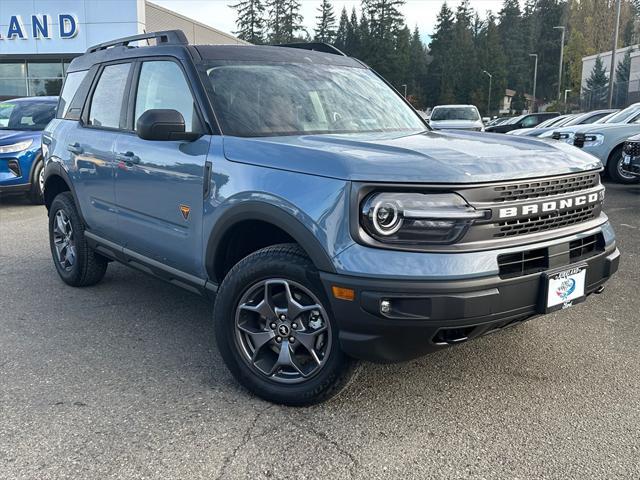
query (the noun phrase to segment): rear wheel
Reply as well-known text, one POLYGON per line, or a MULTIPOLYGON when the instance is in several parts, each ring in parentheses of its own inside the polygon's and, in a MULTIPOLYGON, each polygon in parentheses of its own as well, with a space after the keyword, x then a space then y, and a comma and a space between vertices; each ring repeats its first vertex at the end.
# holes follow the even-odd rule
POLYGON ((252 254, 239 262, 225 278, 218 293, 214 310, 214 318, 217 342, 226 365, 241 384, 260 397, 276 403, 299 406, 325 401, 340 391, 352 376, 356 363, 340 350, 337 329, 315 267, 297 245, 286 244, 266 248, 252 254))
POLYGON ((609 177, 617 183, 630 184, 640 182, 640 177, 635 176, 627 172, 622 169, 623 159, 623 147, 619 145, 611 154, 607 162, 607 173, 609 177))
POLYGON ((84 226, 76 208, 73 197, 70 192, 63 192, 56 196, 51 205, 49 213, 49 226, 50 246, 54 264, 59 275, 64 282, 72 286, 80 287, 93 285, 99 282, 105 275, 108 262, 106 258, 98 254, 90 248, 84 236, 84 226))

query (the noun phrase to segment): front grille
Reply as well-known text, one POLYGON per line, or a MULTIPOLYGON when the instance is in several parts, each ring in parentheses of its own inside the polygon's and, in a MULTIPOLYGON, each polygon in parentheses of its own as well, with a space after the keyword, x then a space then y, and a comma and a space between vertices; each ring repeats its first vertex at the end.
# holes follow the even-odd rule
POLYGON ((494 234, 495 238, 511 237, 544 231, 582 223, 595 218, 597 210, 595 205, 591 205, 561 212, 554 212, 550 214, 521 219, 511 220, 497 223, 498 229, 494 234))
POLYGON ((636 157, 640 156, 640 142, 626 142, 624 146, 624 153, 625 153, 630 156, 635 157, 636 157))
POLYGON ((559 268, 580 262, 603 252, 605 248, 604 236, 598 233, 562 245, 501 255, 498 257, 499 273, 500 277, 504 279, 519 277, 532 274, 540 273, 552 267, 559 268))
POLYGON ((548 269, 548 249, 544 248, 534 250, 526 251, 510 254, 503 254, 498 257, 499 273, 501 278, 513 278, 534 273, 538 273, 548 269))
POLYGON ((497 203, 522 200, 545 198, 553 195, 557 195, 575 192, 595 187, 599 184, 599 173, 590 173, 575 176, 559 177, 553 179, 532 181, 499 186, 493 188, 497 195, 493 201, 497 203))
POLYGON ((582 238, 569 243, 569 255, 571 263, 575 263, 588 258, 604 251, 604 239, 601 233, 582 238))

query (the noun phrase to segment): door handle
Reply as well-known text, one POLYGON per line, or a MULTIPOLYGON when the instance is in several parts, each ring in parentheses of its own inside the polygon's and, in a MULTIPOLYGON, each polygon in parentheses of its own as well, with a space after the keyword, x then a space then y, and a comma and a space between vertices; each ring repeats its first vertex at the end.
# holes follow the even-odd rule
POLYGON ((75 142, 75 143, 67 145, 67 150, 72 153, 76 154, 80 154, 83 153, 83 149, 78 142, 75 142))
POLYGON ((126 152, 116 154, 116 160, 124 162, 128 165, 140 164, 140 158, 132 152, 128 151, 126 152))

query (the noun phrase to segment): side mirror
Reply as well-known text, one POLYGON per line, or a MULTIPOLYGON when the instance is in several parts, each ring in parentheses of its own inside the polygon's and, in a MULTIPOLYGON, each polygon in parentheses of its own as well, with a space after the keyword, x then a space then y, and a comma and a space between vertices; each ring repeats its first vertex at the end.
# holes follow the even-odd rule
POLYGON ((191 141, 201 137, 200 133, 185 132, 185 123, 184 118, 180 112, 172 109, 151 109, 146 111, 141 115, 136 124, 136 133, 142 139, 146 140, 169 141, 191 141))

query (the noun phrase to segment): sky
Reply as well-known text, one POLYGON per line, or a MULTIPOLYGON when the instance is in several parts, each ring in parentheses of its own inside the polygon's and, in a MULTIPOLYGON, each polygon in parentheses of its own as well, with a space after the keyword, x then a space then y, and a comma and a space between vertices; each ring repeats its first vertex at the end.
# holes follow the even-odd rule
MULTIPOLYGON (((231 33, 236 29, 235 24, 236 15, 234 10, 227 5, 236 4, 235 0, 150 0, 153 2, 223 31, 231 33)), ((429 36, 433 31, 437 14, 443 4, 442 0, 407 0, 401 10, 405 17, 408 26, 412 29, 417 25, 421 32, 424 40, 428 41, 429 36)), ((312 34, 316 21, 317 9, 321 2, 320 0, 302 0, 302 8, 301 12, 304 18, 304 25, 312 34)), ((487 9, 497 13, 501 8, 502 0, 470 0, 471 5, 484 19, 487 9)), ((349 13, 354 6, 359 11, 361 0, 354 1, 332 1, 338 19, 342 8, 346 7, 349 13)), ((458 3, 457 0, 449 0, 448 3, 453 10, 458 3)))

